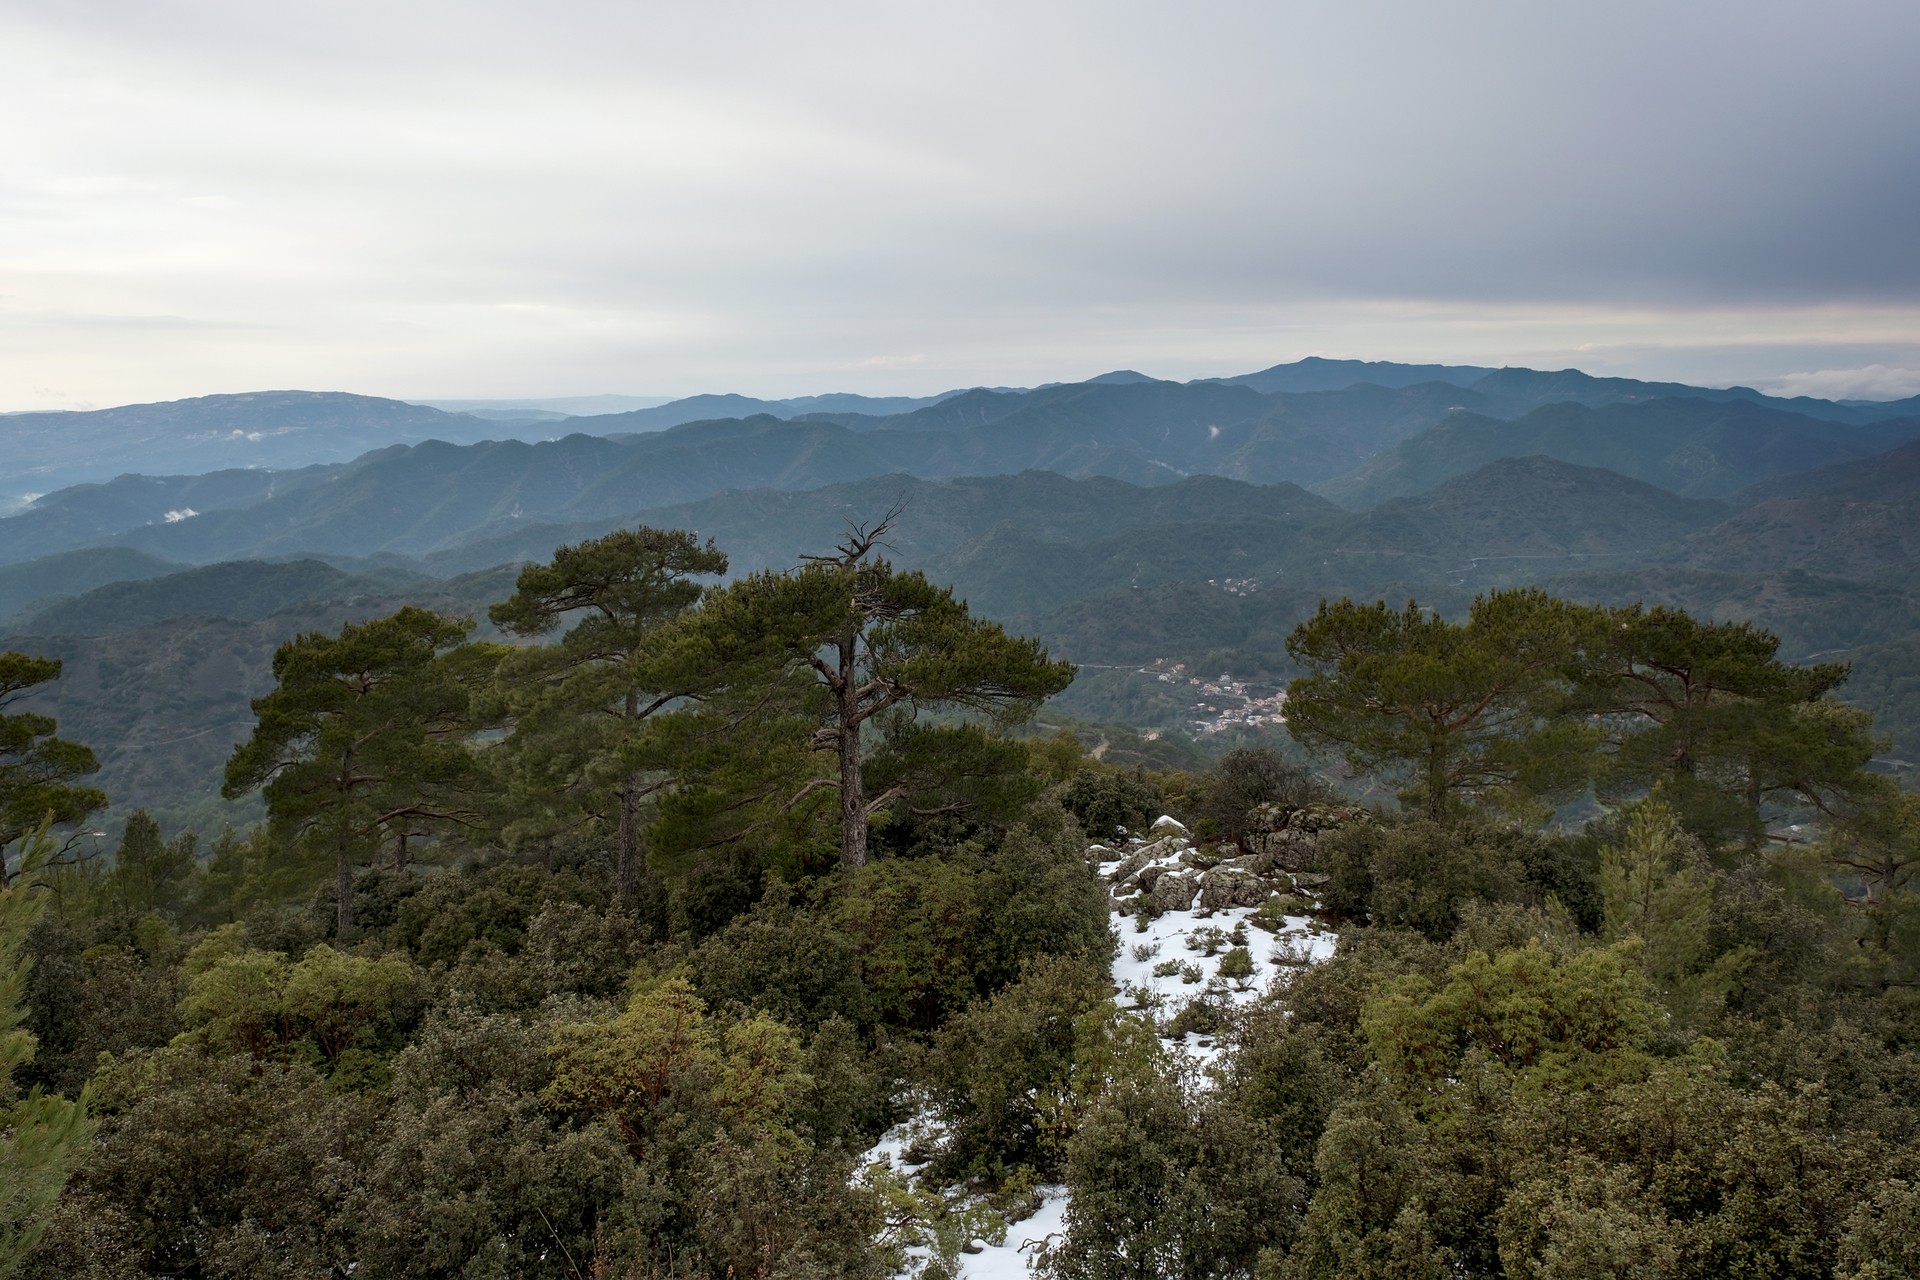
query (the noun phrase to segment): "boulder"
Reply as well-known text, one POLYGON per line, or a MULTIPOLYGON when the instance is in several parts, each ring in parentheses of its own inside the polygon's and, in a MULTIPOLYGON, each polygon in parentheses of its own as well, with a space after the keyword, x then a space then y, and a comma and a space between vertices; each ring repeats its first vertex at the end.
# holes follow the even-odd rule
POLYGON ((1121 885, 1147 864, 1175 853, 1179 847, 1174 840, 1164 839, 1146 844, 1126 855, 1114 869, 1107 873, 1108 882, 1121 885))
POLYGON ((1264 854, 1254 853, 1227 858, 1216 865, 1215 870, 1238 871, 1257 876, 1268 876, 1273 874, 1271 859, 1264 854))
POLYGON ((1162 912, 1186 910, 1192 903, 1198 883, 1198 877, 1189 873, 1169 873, 1160 875, 1155 881, 1151 893, 1155 907, 1162 912))
POLYGON ((1183 850, 1178 857, 1181 864, 1190 867, 1206 870, 1221 863, 1228 856, 1229 848, 1195 846, 1183 850))
POLYGON ((1257 907, 1269 897, 1273 888, 1268 882, 1247 872, 1222 866, 1205 873, 1200 879, 1197 908, 1209 912, 1232 907, 1257 907))
POLYGON ((1317 864, 1317 849, 1314 835, 1307 831, 1285 828, 1277 831, 1251 833, 1247 838, 1248 846, 1263 860, 1262 873, 1302 870, 1317 864))
POLYGON ((1287 820, 1286 825, 1288 829, 1312 833, 1333 829, 1369 820, 1370 816, 1366 810, 1348 806, 1314 804, 1292 811, 1287 820))
POLYGON ((1162 815, 1154 821, 1149 830, 1149 839, 1157 839, 1171 837, 1184 839, 1189 837, 1189 831, 1182 823, 1168 815, 1162 815))
POLYGON ((1297 871, 1316 866, 1318 861, 1317 840, 1320 833, 1371 820, 1370 812, 1351 806, 1312 804, 1295 808, 1270 803, 1257 806, 1248 813, 1249 831, 1245 841, 1247 848, 1270 859, 1269 865, 1261 869, 1264 875, 1280 870, 1297 871))

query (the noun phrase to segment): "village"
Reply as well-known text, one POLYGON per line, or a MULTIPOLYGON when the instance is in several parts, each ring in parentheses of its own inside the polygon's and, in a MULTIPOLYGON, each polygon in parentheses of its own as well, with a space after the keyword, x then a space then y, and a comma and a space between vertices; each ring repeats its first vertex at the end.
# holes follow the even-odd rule
POLYGON ((1277 727, 1284 723, 1285 689, 1264 693, 1225 672, 1212 680, 1190 673, 1186 663, 1170 661, 1163 657, 1140 669, 1140 673, 1164 684, 1187 687, 1188 693, 1195 698, 1189 725, 1196 733, 1205 735, 1235 728, 1277 727))

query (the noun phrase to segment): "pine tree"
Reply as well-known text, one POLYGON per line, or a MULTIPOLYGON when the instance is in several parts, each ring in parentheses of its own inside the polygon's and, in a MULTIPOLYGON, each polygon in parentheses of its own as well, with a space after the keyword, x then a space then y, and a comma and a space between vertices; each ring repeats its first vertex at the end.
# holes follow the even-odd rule
POLYGON ((1704 849, 1680 827, 1674 813, 1657 792, 1631 809, 1623 839, 1602 851, 1599 880, 1605 906, 1604 933, 1609 940, 1639 939, 1640 966, 1680 1025, 1694 1031, 1709 1026, 1750 953, 1742 949, 1715 958, 1708 949, 1715 889, 1704 849))
POLYGON ((62 667, 61 661, 11 651, 0 653, 0 889, 9 883, 7 850, 44 825, 75 826, 108 804, 106 794, 95 788, 73 785, 79 779, 98 771, 99 763, 89 747, 56 737, 56 720, 43 714, 23 712, 7 713, 7 708, 30 690, 59 677, 62 667))
POLYGON ((1287 688, 1286 724, 1293 737, 1312 750, 1338 751, 1356 772, 1397 774, 1408 782, 1401 799, 1436 822, 1446 822, 1465 798, 1521 799, 1563 792, 1584 782, 1594 735, 1583 724, 1558 714, 1586 620, 1579 609, 1533 589, 1500 592, 1476 599, 1466 622, 1455 624, 1409 601, 1405 608, 1326 601, 1287 637, 1288 654, 1307 672, 1287 688))
POLYGON ((704 545, 690 532, 638 527, 556 550, 549 564, 527 566, 518 576, 515 595, 491 608, 490 619, 513 635, 547 636, 571 615, 579 617, 556 644, 516 655, 502 666, 517 723, 508 754, 518 764, 522 801, 549 804, 570 794, 574 814, 592 813, 595 799, 608 796, 617 815, 616 892, 630 897, 637 883, 640 809, 648 797, 671 783, 671 773, 648 771, 633 748, 647 721, 704 683, 698 674, 663 689, 650 684, 664 670, 652 651, 661 626, 699 599, 698 576, 724 574, 728 561, 709 539, 704 545))
POLYGON ((1612 746, 1602 778, 1603 793, 1627 796, 1661 783, 1669 802, 1690 828, 1708 837, 1736 833, 1755 843, 1763 833, 1763 804, 1776 797, 1790 797, 1834 815, 1878 791, 1866 768, 1876 748, 1868 715, 1828 698, 1850 673, 1843 662, 1795 666, 1778 658, 1779 638, 1752 624, 1703 622, 1678 609, 1637 605, 1598 612, 1584 652, 1573 705, 1608 726, 1612 746))
POLYGON ((53 854, 53 843, 43 830, 27 840, 18 878, 0 891, 0 1280, 15 1275, 44 1230, 45 1217, 84 1154, 92 1133, 84 1102, 44 1095, 37 1087, 22 1096, 13 1083, 13 1072, 33 1060, 36 1038, 22 1026, 30 958, 23 953, 27 936, 44 905, 34 877, 53 854))
POLYGON ((178 894, 196 864, 197 834, 186 831, 171 841, 164 841, 159 823, 144 809, 137 809, 129 815, 115 855, 107 887, 117 905, 135 915, 178 907, 178 894))
POLYGON ((867 863, 869 824, 878 811, 904 800, 921 813, 965 810, 982 802, 1006 773, 1024 765, 1024 753, 1012 750, 979 725, 926 726, 917 720, 924 711, 958 711, 984 716, 994 725, 1017 724, 1073 680, 1072 664, 1051 659, 1038 641, 1010 636, 997 624, 973 617, 965 604, 918 572, 900 572, 872 554, 897 512, 870 526, 856 527, 833 555, 811 557, 789 573, 760 573, 713 594, 691 620, 698 645, 749 676, 755 689, 797 679, 813 689, 811 749, 833 755, 834 773, 805 783, 789 804, 819 789, 837 791, 842 863, 851 867, 867 863))
POLYGON ((467 687, 447 652, 463 640, 473 625, 409 606, 386 618, 343 626, 338 638, 312 632, 281 645, 273 661, 277 689, 251 703, 259 721, 251 738, 228 761, 223 795, 231 799, 263 786, 270 820, 281 837, 324 850, 335 862, 339 930, 344 934, 352 929, 352 868, 388 839, 398 845, 410 834, 473 824, 481 818, 479 769, 464 740, 471 726, 467 687))

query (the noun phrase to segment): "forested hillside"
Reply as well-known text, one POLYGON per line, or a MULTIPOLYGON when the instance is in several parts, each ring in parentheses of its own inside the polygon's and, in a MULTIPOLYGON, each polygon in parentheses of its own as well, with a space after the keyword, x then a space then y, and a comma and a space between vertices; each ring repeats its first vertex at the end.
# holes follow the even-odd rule
POLYGON ((1726 497, 1762 482, 1829 464, 1867 458, 1920 435, 1920 416, 1849 429, 1802 414, 1780 411, 1742 400, 1665 399, 1623 402, 1594 408, 1575 402, 1550 404, 1511 420, 1462 411, 1426 431, 1405 439, 1354 471, 1318 486, 1320 492, 1346 506, 1364 508, 1389 498, 1420 492, 1495 458, 1537 453, 1588 466, 1604 467, 1689 497, 1726 497))
POLYGON ((10 414, 3 419, 12 454, 1 498, 110 479, 131 470, 165 474, 240 468, 291 468, 344 458, 400 440, 446 439, 468 442, 499 434, 500 429, 480 419, 387 399, 341 393, 265 391, 96 410, 10 414))
POLYGON ((619 522, 654 507, 701 501, 731 489, 805 490, 897 472, 931 480, 1043 470, 1154 486, 1199 473, 1264 484, 1315 486, 1352 508, 1417 493, 1497 459, 1538 454, 1609 469, 1691 497, 1724 497, 1759 481, 1878 454, 1920 434, 1920 418, 1903 401, 1873 408, 1559 374, 1503 369, 1462 386, 1446 381, 1263 393, 1239 382, 1094 381, 1019 391, 971 390, 898 415, 840 411, 708 419, 635 435, 614 417, 569 419, 544 431, 551 439, 397 445, 358 456, 342 449, 334 469, 227 471, 203 479, 123 477, 99 488, 55 492, 0 524, 0 558, 11 562, 114 541, 178 563, 310 554, 432 553, 511 533, 521 523, 619 522))
MULTIPOLYGON (((400 442, 299 467, 116 478, 46 494, 0 530, 0 1186, 0 1276, 953 1276, 1033 1269, 1049 1277, 1900 1276, 1918 1269, 1920 838, 1919 584, 1912 404, 1841 404, 1536 371, 1305 361, 1238 378, 1179 385, 1125 370, 1080 384, 961 392, 912 403, 700 397, 629 415, 521 422, 531 440, 400 442)), ((388 409, 319 399, 291 407, 353 409, 343 441, 388 409)), ((168 414, 240 413, 222 398, 168 414)))
MULTIPOLYGON (((1908 637, 1920 626, 1910 514, 1920 490, 1875 473, 1869 502, 1836 488, 1811 497, 1775 497, 1746 508, 1680 496, 1611 471, 1535 457, 1497 460, 1422 493, 1350 514, 1290 484, 1259 486, 1203 475, 1151 487, 1042 471, 940 482, 893 474, 814 490, 744 489, 624 517, 637 523, 697 529, 730 548, 737 569, 789 568, 801 554, 832 546, 847 524, 900 505, 887 550, 903 566, 938 572, 972 605, 1039 636, 1089 669, 1060 707, 1067 714, 1155 731, 1193 731, 1199 700, 1141 670, 1159 658, 1276 687, 1296 673, 1281 642, 1325 597, 1418 598, 1457 610, 1483 590, 1537 582, 1573 599, 1621 605, 1642 598, 1714 618, 1755 620, 1781 635, 1789 657, 1841 656, 1908 637)), ((611 518, 567 524, 514 523, 514 531, 424 555, 228 563, 182 571, 124 549, 66 553, 0 570, 0 586, 16 581, 15 647, 60 656, 97 655, 127 687, 174 688, 170 654, 205 641, 244 648, 235 689, 248 698, 263 693, 267 656, 318 608, 364 617, 405 600, 479 616, 489 590, 511 577, 513 565, 622 524, 611 518), (122 560, 147 577, 65 595, 122 560)), ((151 700, 92 695, 84 710, 42 690, 29 700, 58 716, 80 715, 130 804, 166 809, 202 801, 214 789, 220 739, 166 757, 165 767, 123 774, 117 744, 176 740, 211 728, 185 699, 137 714, 151 700)), ((1883 716, 1904 760, 1920 749, 1906 718, 1878 699, 1897 686, 1879 678, 1851 693, 1883 716)))
MULTIPOLYGON (((1877 763, 1873 722, 1848 703, 1845 665, 1787 663, 1765 630, 1652 606, 1590 606, 1532 589, 1490 590, 1458 610, 1328 599, 1285 633, 1289 750, 1238 749, 1196 773, 1116 766, 1103 735, 1016 733, 1075 679, 1071 664, 884 553, 900 511, 860 520, 781 570, 742 573, 702 534, 639 525, 570 544, 490 584, 485 641, 472 620, 417 607, 307 621, 279 647, 223 762, 222 794, 263 807, 258 826, 173 832, 136 812, 101 859, 70 840, 112 801, 75 722, 24 711, 23 694, 103 680, 103 661, 0 655, 0 1024, 23 1029, 3 1042, 0 1267, 17 1276, 956 1276, 982 1250, 1067 1278, 1455 1275, 1894 1276, 1919 1262, 1920 812, 1877 763)), ((1684 526, 1720 511, 1613 478, 1613 491, 1684 526)), ((199 701, 242 709, 237 672, 191 665, 199 701)), ((1093 503, 1055 527, 1114 537, 1093 503)), ((957 529, 980 485, 950 496, 957 529)), ((1304 499, 1305 520, 1354 520, 1304 499)))

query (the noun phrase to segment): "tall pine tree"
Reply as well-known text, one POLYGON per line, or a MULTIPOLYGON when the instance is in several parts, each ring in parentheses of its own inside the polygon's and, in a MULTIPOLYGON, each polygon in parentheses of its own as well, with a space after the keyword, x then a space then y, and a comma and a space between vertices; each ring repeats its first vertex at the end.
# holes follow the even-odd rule
POLYGON ((611 807, 617 832, 615 882, 621 898, 634 893, 640 868, 639 850, 641 805, 671 781, 671 774, 647 768, 635 746, 648 721, 705 683, 705 673, 682 666, 663 680, 654 645, 661 627, 700 598, 697 576, 724 574, 728 558, 714 546, 685 531, 638 527, 556 550, 550 563, 523 568, 512 597, 492 607, 489 617, 506 631, 523 636, 546 636, 573 618, 557 644, 516 654, 501 665, 516 726, 506 754, 515 764, 521 800, 529 810, 548 809, 522 819, 535 827, 568 825, 611 807))
POLYGON ((1072 664, 1051 659, 1038 640, 1009 636, 998 624, 974 617, 962 601, 918 572, 901 572, 873 553, 894 517, 853 529, 834 554, 811 557, 794 571, 753 575, 711 595, 689 622, 707 650, 751 673, 758 687, 799 679, 814 689, 810 749, 833 757, 833 772, 799 786, 792 803, 815 790, 837 791, 842 865, 857 867, 868 862, 869 825, 878 811, 898 802, 924 812, 969 809, 994 790, 997 776, 1021 763, 988 728, 975 724, 929 726, 918 719, 925 712, 967 712, 999 727, 1020 722, 1073 679, 1072 664))
POLYGON ((1403 609, 1350 601, 1326 602, 1287 638, 1287 652, 1306 672, 1287 689, 1286 724, 1293 737, 1311 749, 1339 752, 1355 772, 1391 774, 1404 782, 1402 800, 1436 822, 1447 822, 1465 799, 1523 800, 1565 792, 1585 782, 1595 736, 1586 726, 1559 714, 1586 622, 1582 610, 1532 588, 1478 597, 1465 623, 1454 623, 1410 601, 1403 609))
POLYGON ((443 659, 473 626, 408 605, 389 617, 344 626, 337 638, 310 632, 282 645, 274 656, 275 690, 251 703, 259 721, 250 740, 236 750, 227 765, 223 794, 230 799, 262 786, 272 826, 282 838, 324 852, 335 861, 339 932, 352 930, 352 871, 388 840, 397 848, 411 834, 476 823, 482 816, 481 773, 465 739, 471 728, 468 693, 457 666, 443 659))
POLYGON ((107 797, 101 790, 75 784, 100 768, 94 753, 86 746, 56 737, 56 719, 40 713, 8 711, 11 706, 35 687, 59 678, 62 662, 10 651, 0 654, 0 889, 9 883, 8 850, 45 824, 73 827, 107 805, 107 797))

